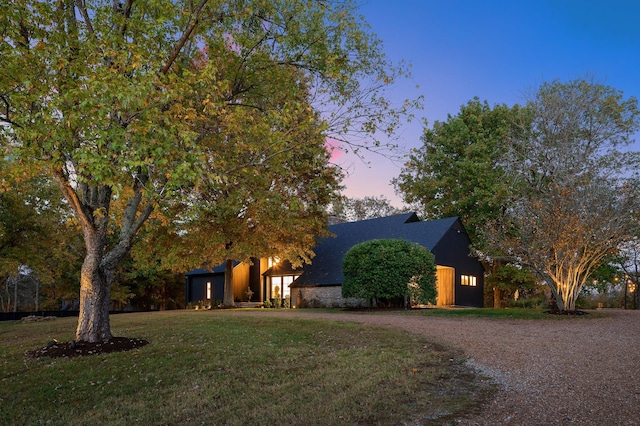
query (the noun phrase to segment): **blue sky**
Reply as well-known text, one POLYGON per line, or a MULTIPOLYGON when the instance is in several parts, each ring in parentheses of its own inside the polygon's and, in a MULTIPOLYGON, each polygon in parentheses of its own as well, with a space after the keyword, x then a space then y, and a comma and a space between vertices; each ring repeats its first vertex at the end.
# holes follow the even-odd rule
MULTIPOLYGON (((524 95, 546 81, 561 80, 566 81, 587 76, 620 90, 627 96, 640 97, 640 1, 632 0, 513 0, 509 1, 495 0, 362 0, 360 11, 383 43, 384 51, 393 63, 403 59, 412 64, 412 78, 394 86, 392 99, 398 103, 423 94, 425 109, 417 112, 418 119, 403 127, 398 135, 398 143, 406 150, 421 146, 422 117, 430 123, 447 120, 447 114, 456 115, 461 106, 476 96, 492 105, 523 103, 524 95)), ((351 172, 344 182, 347 196, 360 198, 369 195, 388 197, 397 206, 401 205, 400 198, 395 195, 390 180, 399 174, 402 164, 379 156, 368 156, 369 165, 347 154, 337 162, 351 172)))

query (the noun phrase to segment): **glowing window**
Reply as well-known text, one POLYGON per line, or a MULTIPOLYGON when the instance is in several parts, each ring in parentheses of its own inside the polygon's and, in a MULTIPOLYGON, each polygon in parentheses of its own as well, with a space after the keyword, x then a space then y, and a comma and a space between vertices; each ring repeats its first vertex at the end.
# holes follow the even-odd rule
POLYGON ((461 275, 461 285, 466 286, 475 286, 477 285, 475 276, 467 275, 461 275))
POLYGON ((211 299, 211 291, 212 289, 211 282, 207 282, 206 293, 206 299, 211 299))
POLYGON ((293 281, 295 277, 293 276, 272 276, 271 279, 271 298, 285 298, 290 296, 290 290, 289 286, 293 281))

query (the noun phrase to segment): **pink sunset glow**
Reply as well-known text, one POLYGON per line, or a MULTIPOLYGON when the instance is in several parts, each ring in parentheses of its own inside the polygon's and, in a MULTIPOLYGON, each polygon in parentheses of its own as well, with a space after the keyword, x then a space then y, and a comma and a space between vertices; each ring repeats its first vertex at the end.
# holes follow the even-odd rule
POLYGON ((325 146, 327 150, 331 153, 331 162, 333 162, 339 158, 345 153, 341 149, 341 145, 343 144, 339 141, 335 139, 331 138, 327 138, 325 142, 325 146))

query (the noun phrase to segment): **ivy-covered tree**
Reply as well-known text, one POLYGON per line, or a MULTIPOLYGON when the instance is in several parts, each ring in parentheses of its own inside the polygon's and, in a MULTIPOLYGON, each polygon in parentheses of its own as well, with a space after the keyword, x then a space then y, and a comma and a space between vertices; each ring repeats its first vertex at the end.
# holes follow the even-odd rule
POLYGON ((404 240, 384 239, 366 241, 354 246, 344 255, 343 264, 344 281, 342 285, 342 296, 346 298, 362 298, 370 301, 371 305, 396 303, 410 295, 416 303, 426 304, 430 303, 435 304, 437 293, 435 284, 436 278, 435 258, 429 250, 418 244, 404 240))
POLYGON ((298 127, 301 119, 312 118, 328 137, 360 144, 354 137, 392 131, 404 111, 391 109, 382 89, 403 73, 384 61, 379 42, 356 15, 354 3, 310 0, 187 1, 157 0, 142 1, 70 0, 51 1, 19 0, 0 5, 0 142, 5 153, 13 156, 25 171, 35 165, 51 172, 81 227, 86 248, 80 283, 80 313, 75 340, 92 342, 111 339, 109 316, 110 288, 118 263, 128 254, 145 222, 155 214, 166 224, 181 226, 184 215, 169 223, 164 216, 175 207, 197 202, 189 197, 202 186, 217 182, 227 186, 226 177, 240 170, 251 173, 265 167, 279 168, 280 153, 294 149, 305 139, 296 139, 294 144, 266 150, 269 143, 291 143, 293 139, 269 137, 272 131, 283 134, 298 127), (214 151, 227 149, 241 143, 252 161, 226 163, 210 156, 214 151), (260 118, 253 129, 255 111, 270 117, 277 115, 284 127, 275 130, 269 127, 270 120, 260 118), (281 96, 273 110, 251 101, 281 96), (241 123, 251 128, 252 139, 235 137, 241 123), (300 88, 291 93, 291 81, 281 85, 288 75, 300 88), (317 114, 308 114, 306 108, 312 108, 317 114), (208 144, 218 142, 213 151, 208 144))

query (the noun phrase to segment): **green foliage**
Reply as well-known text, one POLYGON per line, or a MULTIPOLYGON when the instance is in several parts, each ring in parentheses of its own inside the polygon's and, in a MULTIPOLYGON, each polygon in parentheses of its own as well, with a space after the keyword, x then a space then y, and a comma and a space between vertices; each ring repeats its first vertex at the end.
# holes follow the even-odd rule
POLYGON ((482 231, 488 221, 498 216, 511 196, 510 181, 500 164, 505 151, 505 141, 514 130, 514 124, 520 111, 517 106, 512 108, 502 105, 492 106, 475 98, 462 107, 457 115, 448 117, 446 122, 435 122, 432 128, 425 129, 422 138, 423 146, 412 150, 409 160, 398 177, 393 182, 396 188, 403 196, 406 202, 421 206, 425 218, 435 219, 445 217, 460 216, 475 246, 482 250, 487 247, 482 231))
MULTIPOLYGON (((152 232, 144 237, 159 252, 137 253, 139 262, 160 257, 167 268, 182 269, 224 257, 242 260, 271 250, 295 261, 310 258, 310 248, 321 228, 324 207, 338 186, 339 172, 329 166, 324 144, 327 136, 349 143, 354 135, 373 137, 372 146, 379 147, 378 135, 391 133, 415 102, 408 102, 392 110, 384 89, 405 73, 404 68, 392 66, 384 57, 380 43, 357 14, 353 2, 263 0, 204 2, 157 0, 149 2, 59 1, 18 0, 0 8, 0 144, 3 154, 15 159, 21 171, 46 170, 55 178, 84 233, 87 257, 83 270, 78 340, 107 339, 110 335, 108 320, 109 300, 95 300, 107 292, 118 263, 127 256, 148 219, 153 219, 152 232), (97 304, 85 317, 83 302, 97 304)), ((354 150, 363 145, 353 139, 354 150)))
POLYGON ((543 298, 539 297, 532 297, 530 298, 526 297, 522 297, 515 300, 511 299, 509 302, 509 307, 515 308, 534 309, 543 309, 548 308, 548 301, 543 298))
POLYGON ((343 220, 350 222, 382 217, 403 213, 406 209, 399 209, 391 205, 391 201, 383 196, 378 197, 372 196, 366 196, 362 199, 356 198, 351 198, 344 196, 338 196, 332 203, 329 210, 329 214, 343 220))
POLYGON ((536 276, 528 269, 512 264, 509 264, 498 267, 485 278, 485 285, 491 287, 495 286, 512 293, 517 290, 525 293, 532 290, 536 284, 537 280, 536 276))
POLYGON ((51 180, 32 171, 33 176, 19 179, 10 172, 16 165, 5 159, 0 167, 0 282, 4 283, 0 291, 0 310, 12 310, 17 301, 18 309, 59 309, 62 302, 70 303, 78 297, 78 277, 84 252, 80 232, 67 205, 61 201, 59 191, 51 180), (30 271, 28 277, 19 275, 19 271, 25 267, 30 271), (13 284, 18 286, 18 301, 14 300, 15 293, 11 288, 13 284))
POLYGON ((435 277, 436 270, 434 257, 429 250, 417 244, 404 240, 381 239, 364 242, 352 247, 345 255, 343 262, 344 281, 342 285, 342 297, 364 298, 371 301, 390 302, 411 295, 419 303, 435 303, 436 296, 435 277))

